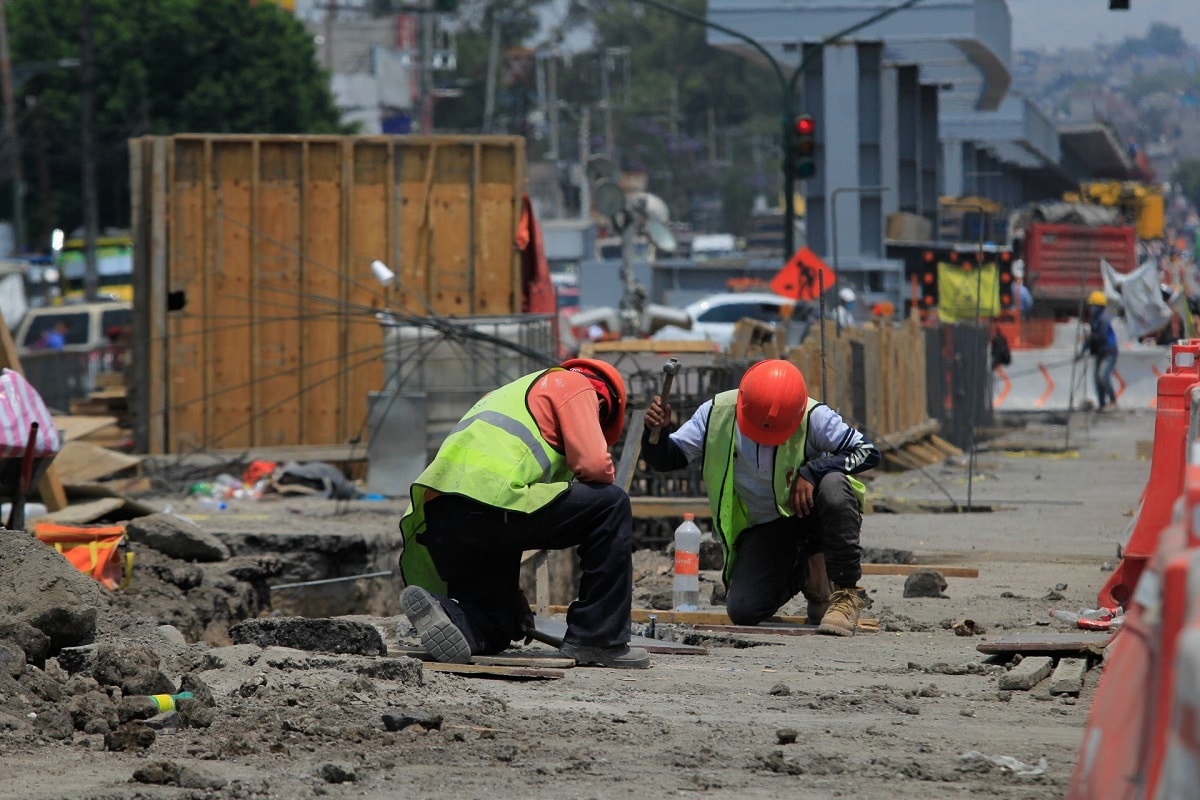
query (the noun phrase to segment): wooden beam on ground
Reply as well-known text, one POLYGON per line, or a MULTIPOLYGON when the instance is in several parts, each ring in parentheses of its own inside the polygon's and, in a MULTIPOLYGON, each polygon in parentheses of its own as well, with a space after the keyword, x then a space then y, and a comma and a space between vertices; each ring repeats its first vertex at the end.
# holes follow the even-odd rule
POLYGON ((940 428, 940 423, 934 419, 928 419, 905 430, 887 434, 870 440, 882 451, 898 450, 906 445, 920 440, 937 432, 940 428))
POLYGON ((278 462, 295 461, 321 461, 332 462, 365 461, 368 456, 366 444, 352 445, 303 445, 268 447, 254 446, 243 448, 212 450, 191 454, 162 454, 141 456, 147 468, 164 469, 177 466, 196 467, 209 467, 237 461, 265 460, 278 462))
POLYGON ((698 519, 706 519, 711 518, 711 507, 707 497, 630 497, 634 519, 643 519, 673 517, 681 517, 685 514, 691 513, 698 519))
MULTIPOLYGON (((697 624, 693 626, 695 630, 718 633, 749 635, 775 635, 798 636, 814 635, 819 633, 818 625, 803 623, 785 623, 765 622, 753 626, 713 624, 697 624)), ((857 631, 865 633, 879 631, 879 626, 877 620, 860 619, 857 631)))
MULTIPOLYGON (((706 655, 708 650, 704 647, 660 640, 642 636, 634 635, 629 642, 630 646, 642 648, 653 654, 706 655)), ((566 632, 566 621, 537 617, 534 622, 538 633, 561 640, 566 632)), ((558 607, 564 609, 565 614, 565 607, 558 607)))
POLYGON ((140 466, 142 462, 140 457, 132 456, 88 443, 79 441, 69 441, 63 445, 54 462, 58 470, 60 480, 65 485, 91 482, 140 466))
MULTIPOLYGON (((569 669, 575 667, 575 661, 553 650, 531 650, 525 651, 509 650, 498 654, 488 656, 480 655, 472 656, 470 663, 475 665, 492 666, 526 667, 560 669, 569 669)), ((391 645, 387 650, 388 656, 405 656, 425 661, 434 661, 433 657, 423 648, 391 645)))
POLYGON ((995 655, 1005 655, 1035 653, 1086 653, 1101 655, 1116 634, 1107 632, 1093 632, 1078 630, 1076 631, 1022 633, 1012 634, 993 640, 979 643, 976 648, 979 652, 995 655))

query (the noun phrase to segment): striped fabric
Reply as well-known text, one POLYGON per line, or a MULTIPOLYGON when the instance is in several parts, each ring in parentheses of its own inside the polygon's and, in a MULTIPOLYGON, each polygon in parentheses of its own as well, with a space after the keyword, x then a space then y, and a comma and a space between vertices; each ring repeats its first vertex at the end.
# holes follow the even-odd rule
POLYGON ((37 422, 39 426, 34 448, 34 456, 40 458, 56 455, 61 446, 60 436, 50 413, 38 392, 20 373, 4 368, 0 373, 0 458, 11 458, 23 456, 28 441, 31 424, 37 422))

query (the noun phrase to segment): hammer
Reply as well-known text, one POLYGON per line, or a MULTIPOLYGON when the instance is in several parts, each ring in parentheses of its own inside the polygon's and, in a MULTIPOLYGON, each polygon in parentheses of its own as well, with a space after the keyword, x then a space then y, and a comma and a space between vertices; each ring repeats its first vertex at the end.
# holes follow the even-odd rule
MULTIPOLYGON (((676 358, 670 358, 663 366, 664 378, 661 395, 663 404, 666 405, 668 401, 674 378, 680 368, 680 364, 676 358)), ((649 440, 651 444, 658 444, 661 431, 661 427, 657 427, 651 432, 649 440)))

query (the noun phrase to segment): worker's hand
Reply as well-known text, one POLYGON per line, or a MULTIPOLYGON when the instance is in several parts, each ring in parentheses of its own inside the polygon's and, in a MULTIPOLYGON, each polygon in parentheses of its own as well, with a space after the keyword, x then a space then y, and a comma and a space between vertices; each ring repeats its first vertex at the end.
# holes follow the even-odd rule
POLYGON ((644 421, 646 428, 651 429, 664 427, 669 423, 671 415, 671 409, 670 405, 663 402, 661 396, 655 395, 652 403, 648 408, 645 414, 644 421))
POLYGON ((797 472, 792 483, 789 501, 790 510, 798 517, 804 517, 812 512, 814 505, 814 485, 797 472))

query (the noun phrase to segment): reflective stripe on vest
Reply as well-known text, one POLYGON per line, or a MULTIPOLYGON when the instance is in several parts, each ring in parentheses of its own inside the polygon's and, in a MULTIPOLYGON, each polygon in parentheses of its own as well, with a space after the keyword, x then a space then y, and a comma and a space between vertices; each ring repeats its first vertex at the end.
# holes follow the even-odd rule
POLYGON ((550 457, 544 452, 545 443, 526 426, 513 418, 499 412, 491 410, 483 410, 473 415, 467 416, 454 427, 447 438, 464 430, 477 420, 481 421, 496 427, 520 439, 529 449, 542 468, 542 480, 547 483, 550 479, 553 467, 550 457))

